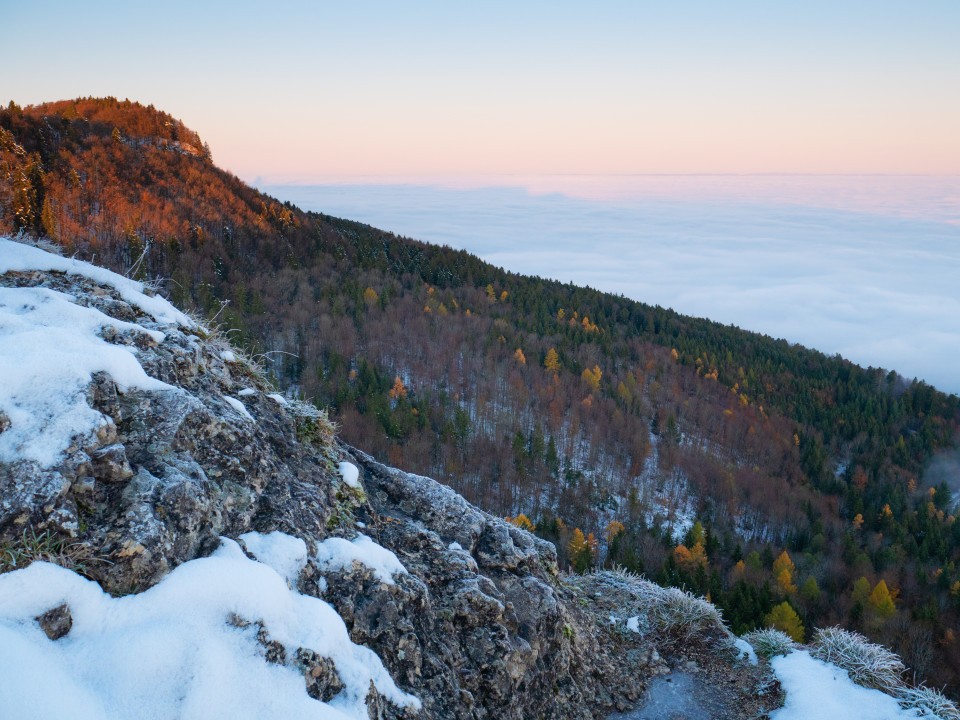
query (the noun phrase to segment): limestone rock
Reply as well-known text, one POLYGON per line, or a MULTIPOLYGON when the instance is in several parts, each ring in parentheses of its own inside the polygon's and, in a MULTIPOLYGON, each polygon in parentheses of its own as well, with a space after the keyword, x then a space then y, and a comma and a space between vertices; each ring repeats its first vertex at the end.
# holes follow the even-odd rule
POLYGON ((73 622, 71 612, 67 604, 62 604, 37 617, 36 619, 41 628, 50 640, 58 640, 68 634, 72 627, 73 622))

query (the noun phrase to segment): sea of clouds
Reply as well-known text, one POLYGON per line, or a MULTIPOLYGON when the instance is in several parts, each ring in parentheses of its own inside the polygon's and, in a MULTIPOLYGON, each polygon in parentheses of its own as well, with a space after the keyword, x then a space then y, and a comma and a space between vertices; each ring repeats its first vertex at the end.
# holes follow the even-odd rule
POLYGON ((344 184, 263 186, 264 191, 307 209, 357 220, 410 237, 465 249, 508 270, 587 285, 809 346, 831 354, 837 353, 862 365, 894 369, 909 378, 917 377, 951 393, 960 393, 960 176, 930 177, 693 176, 561 177, 547 178, 506 178, 467 182, 344 184))

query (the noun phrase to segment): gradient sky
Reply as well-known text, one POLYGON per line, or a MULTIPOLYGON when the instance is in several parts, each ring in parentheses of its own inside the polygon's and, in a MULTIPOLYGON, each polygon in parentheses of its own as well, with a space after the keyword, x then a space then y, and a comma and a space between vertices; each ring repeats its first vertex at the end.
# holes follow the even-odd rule
POLYGON ((0 100, 26 104, 85 95, 111 95, 152 103, 182 119, 210 144, 216 162, 248 180, 271 182, 356 180, 358 176, 589 173, 960 173, 960 6, 958 0, 790 2, 567 2, 399 3, 377 2, 68 2, 4 2, 4 60, 0 75, 0 100))

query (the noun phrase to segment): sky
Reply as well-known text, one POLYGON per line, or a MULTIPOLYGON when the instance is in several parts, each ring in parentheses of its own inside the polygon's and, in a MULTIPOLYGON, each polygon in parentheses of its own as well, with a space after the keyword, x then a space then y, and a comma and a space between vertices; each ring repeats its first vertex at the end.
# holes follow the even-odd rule
POLYGON ((580 3, 555 1, 462 3, 314 2, 72 2, 36 0, 4 5, 5 63, 0 75, 0 100, 26 104, 85 95, 111 95, 153 104, 180 118, 210 144, 216 162, 250 182, 312 182, 401 175, 704 173, 960 173, 960 4, 954 0, 770 2, 766 0, 580 3))
POLYGON ((89 2, 5 2, 0 100, 26 104, 89 95, 135 99, 178 116, 210 145, 215 163, 257 186, 312 209, 359 219, 414 237, 463 247, 512 270, 571 280, 842 354, 864 365, 890 367, 960 393, 960 289, 960 71, 960 3, 955 0, 875 0, 611 2, 354 2, 89 2))

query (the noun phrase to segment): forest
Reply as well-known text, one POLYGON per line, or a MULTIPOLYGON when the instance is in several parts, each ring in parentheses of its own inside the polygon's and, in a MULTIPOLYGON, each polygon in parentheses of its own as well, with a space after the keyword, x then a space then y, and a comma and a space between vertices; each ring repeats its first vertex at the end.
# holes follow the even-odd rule
POLYGON ((949 487, 925 480, 928 463, 957 444, 959 399, 889 369, 867 368, 798 345, 588 288, 507 272, 463 251, 427 244, 344 219, 304 211, 263 194, 215 166, 210 148, 180 121, 154 108, 112 98, 82 99, 0 110, 0 233, 46 237, 69 253, 158 285, 176 304, 213 319, 247 356, 266 367, 281 390, 328 408, 344 439, 385 462, 444 481, 476 504, 556 543, 563 565, 574 572, 616 563, 664 584, 683 585, 715 601, 736 633, 771 623, 801 639, 819 625, 843 624, 890 646, 928 683, 960 692, 960 529, 949 487))

